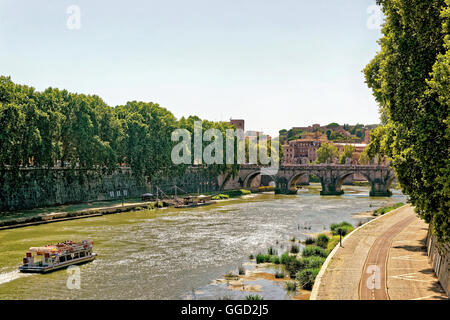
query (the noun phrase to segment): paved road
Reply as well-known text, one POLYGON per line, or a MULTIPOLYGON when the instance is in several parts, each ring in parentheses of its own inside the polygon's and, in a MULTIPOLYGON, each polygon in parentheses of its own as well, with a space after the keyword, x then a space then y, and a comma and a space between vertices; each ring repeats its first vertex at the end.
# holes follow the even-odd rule
POLYGON ((310 299, 327 300, 375 300, 398 299, 448 299, 439 283, 428 261, 425 244, 428 226, 424 221, 418 218, 411 206, 404 206, 366 224, 344 239, 342 247, 336 249, 333 255, 329 257, 326 267, 319 273, 310 299))
POLYGON ((370 249, 364 267, 360 283, 360 291, 359 296, 361 300, 388 300, 389 298, 387 287, 387 266, 389 250, 393 240, 403 229, 417 219, 415 216, 410 216, 395 224, 379 236, 378 237, 370 249))

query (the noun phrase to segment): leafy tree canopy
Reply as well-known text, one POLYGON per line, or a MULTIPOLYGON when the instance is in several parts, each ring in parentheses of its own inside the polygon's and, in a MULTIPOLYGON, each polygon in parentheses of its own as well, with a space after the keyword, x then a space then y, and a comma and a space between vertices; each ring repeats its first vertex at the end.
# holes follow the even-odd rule
POLYGON ((449 111, 450 99, 450 23, 450 0, 378 0, 386 18, 382 31, 383 37, 379 40, 381 50, 364 70, 367 84, 371 88, 380 108, 380 113, 383 126, 372 131, 369 155, 380 154, 389 157, 404 193, 408 194, 419 215, 428 222, 432 223, 433 229, 439 240, 446 242, 450 241, 450 201, 449 197, 450 165, 449 157, 450 143, 449 111))

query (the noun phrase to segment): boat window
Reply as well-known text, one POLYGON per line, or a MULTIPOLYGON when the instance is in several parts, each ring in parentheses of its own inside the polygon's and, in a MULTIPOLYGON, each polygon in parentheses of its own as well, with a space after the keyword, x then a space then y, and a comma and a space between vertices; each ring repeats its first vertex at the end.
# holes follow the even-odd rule
POLYGON ((72 256, 70 255, 68 255, 67 258, 67 260, 72 260, 72 256))
POLYGON ((85 252, 83 251, 84 252, 80 252, 80 257, 84 257, 85 256, 85 252))
POLYGON ((59 262, 65 262, 66 261, 66 257, 64 256, 60 256, 59 258, 59 262))

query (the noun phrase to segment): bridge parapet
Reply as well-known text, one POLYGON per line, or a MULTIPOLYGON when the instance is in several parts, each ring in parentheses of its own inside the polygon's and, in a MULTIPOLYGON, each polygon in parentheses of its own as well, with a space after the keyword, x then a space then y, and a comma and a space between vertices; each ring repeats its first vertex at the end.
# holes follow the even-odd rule
MULTIPOLYGON (((288 194, 296 190, 296 186, 301 177, 305 175, 315 175, 320 179, 322 187, 321 195, 340 195, 344 193, 342 189, 342 184, 345 178, 356 173, 363 175, 370 182, 371 186, 370 196, 388 196, 392 195, 389 188, 395 176, 393 171, 388 166, 376 165, 351 165, 329 164, 295 164, 293 165, 286 165, 280 166, 277 173, 271 176, 280 192, 288 194)), ((262 166, 254 165, 241 165, 239 176, 241 187, 249 188, 254 178, 261 174, 262 166)))

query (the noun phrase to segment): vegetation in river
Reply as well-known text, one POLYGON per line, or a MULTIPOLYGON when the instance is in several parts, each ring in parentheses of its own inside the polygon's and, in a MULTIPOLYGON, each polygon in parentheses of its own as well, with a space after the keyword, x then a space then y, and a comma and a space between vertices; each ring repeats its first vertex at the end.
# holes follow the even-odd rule
POLYGON ((256 257, 256 263, 259 264, 264 263, 271 262, 271 255, 267 254, 257 254, 256 257))
POLYGON ((297 289, 297 282, 295 281, 287 281, 285 284, 286 289, 289 291, 296 291, 297 289))
POLYGON ((324 234, 319 234, 315 242, 317 246, 321 247, 325 249, 326 249, 329 241, 329 238, 324 234))
POLYGON ((277 255, 277 252, 272 246, 268 248, 268 254, 271 255, 277 255))
POLYGON ((228 199, 231 197, 227 194, 219 194, 214 196, 210 199, 215 200, 219 200, 228 199))
POLYGON ((299 246, 294 244, 295 245, 292 245, 290 249, 290 253, 296 254, 299 253, 299 246))
POLYGON ((314 284, 315 279, 317 276, 320 270, 320 268, 310 268, 302 270, 296 274, 296 279, 300 284, 303 289, 307 290, 311 290, 314 284))
POLYGON ((375 216, 382 215, 400 207, 404 206, 404 203, 402 202, 401 202, 394 204, 394 205, 382 207, 383 208, 379 208, 373 211, 372 215, 375 216))
POLYGON ((328 251, 322 247, 316 246, 312 245, 314 246, 308 246, 304 248, 302 252, 302 256, 305 257, 317 256, 326 258, 328 255, 328 251))
POLYGON ((276 264, 280 264, 280 257, 277 255, 275 255, 271 257, 271 263, 276 264))
POLYGON ((320 268, 325 261, 326 258, 325 257, 317 256, 310 256, 308 257, 304 257, 300 259, 300 260, 302 264, 303 268, 320 268))
POLYGON ((333 224, 330 227, 331 231, 333 235, 339 235, 339 231, 341 231, 341 235, 344 236, 348 234, 352 231, 354 230, 354 228, 352 224, 348 222, 344 221, 344 222, 333 224))
POLYGON ((257 263, 270 262, 276 264, 281 264, 285 272, 277 271, 274 275, 276 279, 284 279, 288 274, 291 281, 286 283, 286 287, 287 291, 294 290, 299 286, 306 290, 311 290, 316 277, 320 270, 328 255, 339 242, 341 237, 345 237, 354 227, 349 223, 345 222, 330 225, 330 229, 336 233, 340 232, 342 235, 335 235, 330 238, 325 234, 320 234, 316 237, 308 237, 304 243, 308 243, 301 253, 301 257, 298 256, 299 248, 296 244, 291 245, 289 252, 285 252, 280 256, 276 255, 276 252, 273 247, 269 247, 268 254, 258 254, 256 257, 257 263), (270 255, 274 253, 275 255, 270 255))
POLYGON ((241 264, 238 268, 238 274, 241 275, 245 275, 245 269, 241 264))
POLYGON ((252 295, 247 295, 245 299, 248 300, 264 300, 264 298, 256 294, 255 295, 251 294, 252 295))
POLYGON ((332 237, 329 241, 327 247, 327 249, 330 253, 336 246, 337 245, 338 245, 340 241, 340 236, 338 235, 334 236, 332 236, 332 237))
POLYGON ((240 277, 232 272, 228 272, 228 273, 224 275, 224 278, 227 280, 238 280, 239 278, 240 277))
POLYGON ((295 256, 288 256, 285 261, 285 264, 284 264, 286 272, 290 275, 291 278, 295 278, 295 274, 301 269, 303 265, 301 260, 297 259, 297 257, 295 256))

